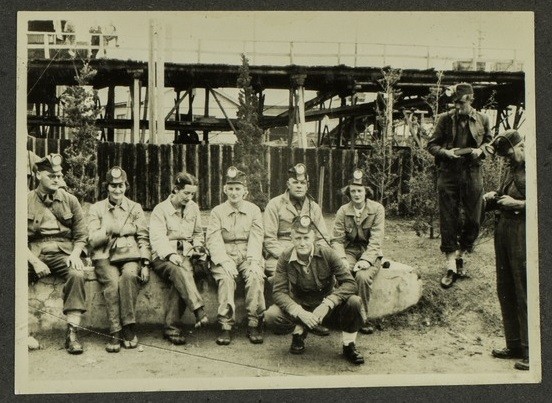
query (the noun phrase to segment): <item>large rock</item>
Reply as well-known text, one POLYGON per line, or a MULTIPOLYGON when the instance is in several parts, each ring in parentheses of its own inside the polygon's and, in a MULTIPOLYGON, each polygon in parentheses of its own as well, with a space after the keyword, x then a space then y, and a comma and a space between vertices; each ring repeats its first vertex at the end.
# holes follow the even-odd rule
POLYGON ((368 307, 368 318, 373 319, 378 318, 400 312, 416 304, 422 296, 422 282, 417 272, 410 266, 398 262, 390 261, 390 268, 381 268, 372 285, 371 295, 368 307))
MULTIPOLYGON (((417 274, 412 267, 396 262, 391 262, 391 266, 380 270, 372 286, 372 294, 369 304, 368 317, 373 319, 399 312, 417 303, 422 293, 422 284, 417 274)), ((64 317, 62 313, 63 304, 62 299, 63 280, 52 276, 48 276, 29 287, 29 331, 33 333, 39 331, 65 327, 64 317)), ((140 290, 137 303, 137 323, 146 323, 163 324, 164 308, 169 289, 168 285, 152 271, 149 283, 140 290)), ((108 324, 105 303, 101 290, 101 286, 96 279, 93 268, 89 267, 86 272, 87 311, 84 315, 82 325, 99 329, 108 329, 108 324)), ((213 286, 202 282, 200 289, 204 300, 207 313, 212 321, 216 321, 217 305, 217 294, 213 286)), ((238 322, 245 320, 246 316, 244 304, 244 289, 242 281, 238 281, 236 296, 236 318, 238 322)), ((187 309, 182 321, 187 324, 194 324, 194 317, 187 309)), ((270 303, 271 297, 266 291, 267 302, 270 303)))

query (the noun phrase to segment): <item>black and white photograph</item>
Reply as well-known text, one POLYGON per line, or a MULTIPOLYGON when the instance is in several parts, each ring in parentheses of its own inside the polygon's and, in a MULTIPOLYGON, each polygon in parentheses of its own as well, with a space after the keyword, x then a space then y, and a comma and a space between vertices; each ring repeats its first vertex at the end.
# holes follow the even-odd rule
POLYGON ((529 384, 541 382, 537 193, 534 13, 518 11, 412 12, 391 11, 20 11, 17 16, 16 209, 15 394, 273 389, 447 385, 529 384))

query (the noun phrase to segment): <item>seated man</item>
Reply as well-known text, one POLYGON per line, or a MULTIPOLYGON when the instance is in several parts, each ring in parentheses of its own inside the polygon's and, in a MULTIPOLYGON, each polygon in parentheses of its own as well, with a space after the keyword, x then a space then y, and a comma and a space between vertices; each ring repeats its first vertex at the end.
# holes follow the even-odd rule
POLYGON ((267 325, 273 327, 274 333, 283 334, 292 332, 292 341, 290 349, 291 354, 302 354, 305 349, 304 341, 308 331, 323 322, 336 323, 342 331, 343 355, 350 362, 356 364, 364 364, 364 358, 356 349, 355 342, 357 333, 363 323, 361 298, 356 294, 357 288, 355 281, 339 256, 330 247, 315 245, 315 234, 313 224, 308 216, 302 216, 293 222, 291 236, 293 246, 287 249, 280 255, 274 278, 273 296, 275 303, 265 313, 267 325))
POLYGON ((45 277, 51 273, 64 279, 65 283, 63 289, 63 312, 67 318, 68 323, 65 344, 65 348, 69 354, 81 354, 84 350, 78 339, 77 330, 80 324, 82 313, 86 311, 86 296, 85 291, 84 264, 81 258, 87 239, 87 230, 83 211, 76 197, 59 188, 63 179, 62 166, 62 157, 58 154, 51 154, 36 161, 34 169, 38 184, 37 188, 29 193, 27 198, 28 210, 28 253, 29 273, 34 279, 45 277))
POLYGON ((227 169, 226 180, 223 191, 227 197, 227 201, 213 208, 210 215, 206 238, 206 243, 213 264, 211 270, 213 277, 217 283, 218 291, 218 320, 221 326, 221 332, 215 343, 221 345, 228 345, 231 341, 231 331, 235 321, 235 308, 234 295, 236 287, 235 278, 240 274, 245 282, 245 299, 248 321, 247 336, 252 344, 259 344, 263 342, 262 325, 263 314, 265 309, 264 292, 264 264, 262 256, 263 225, 261 211, 256 205, 244 199, 248 195, 246 174, 233 166, 227 169))
MULTIPOLYGON (((336 214, 333 230, 332 246, 352 273, 357 283, 365 315, 368 313, 368 305, 370 298, 371 285, 380 269, 382 254, 381 246, 383 241, 384 232, 385 210, 381 204, 369 199, 374 194, 366 184, 363 170, 358 169, 353 172, 353 177, 344 191, 351 201, 340 207, 336 214)), ((373 327, 367 324, 360 329, 361 333, 369 334, 373 333, 373 327)))
POLYGON ((171 283, 171 287, 166 308, 164 337, 176 345, 184 344, 186 340, 178 324, 186 306, 193 311, 196 319, 196 327, 206 324, 208 320, 204 309, 204 303, 195 283, 193 268, 190 258, 191 253, 199 253, 205 255, 204 238, 199 207, 193 200, 198 188, 198 180, 192 175, 186 172, 181 172, 176 175, 172 194, 164 201, 155 206, 150 217, 149 233, 152 252, 152 268, 160 277, 171 283))

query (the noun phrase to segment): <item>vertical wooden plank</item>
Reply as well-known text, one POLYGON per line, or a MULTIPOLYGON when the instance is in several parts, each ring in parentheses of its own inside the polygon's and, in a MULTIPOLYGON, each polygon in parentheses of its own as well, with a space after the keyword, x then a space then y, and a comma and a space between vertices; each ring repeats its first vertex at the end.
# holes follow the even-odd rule
POLYGON ((99 199, 106 197, 105 192, 103 184, 108 169, 107 166, 107 161, 109 153, 109 148, 107 147, 107 143, 99 143, 97 149, 97 164, 98 186, 98 191, 99 199))
POLYGON ((335 213, 342 203, 342 198, 340 194, 340 191, 344 185, 343 184, 343 172, 346 168, 344 161, 344 155, 347 150, 340 149, 332 150, 332 160, 333 164, 332 179, 332 186, 331 190, 332 194, 332 203, 330 209, 326 212, 331 213, 335 213))
POLYGON ((213 145, 209 145, 210 156, 210 163, 208 167, 210 171, 210 191, 208 204, 201 207, 206 208, 212 209, 216 205, 220 204, 221 182, 221 178, 220 174, 221 168, 222 150, 222 146, 217 144, 213 145))
POLYGON ((196 162, 195 153, 195 145, 186 145, 184 150, 185 154, 185 166, 184 170, 185 170, 193 175, 197 177, 195 166, 196 162))
POLYGON ((174 164, 173 165, 172 159, 171 144, 161 144, 160 147, 160 172, 159 195, 159 202, 163 201, 168 197, 171 192, 173 179, 172 172, 174 164))
POLYGON ((129 189, 127 189, 126 195, 129 199, 134 200, 136 199, 136 190, 135 188, 137 172, 134 166, 134 152, 135 148, 133 144, 123 143, 121 146, 121 168, 125 171, 127 175, 127 179, 129 183, 129 189))
POLYGON ((46 140, 45 138, 47 145, 47 153, 49 154, 58 153, 58 143, 56 139, 52 138, 47 138, 46 140))
POLYGON ((198 174, 199 186, 198 203, 200 207, 204 209, 209 208, 210 182, 209 148, 208 145, 201 144, 199 145, 194 145, 197 152, 197 158, 196 167, 198 174))
POLYGON ((272 198, 280 194, 279 181, 279 176, 281 175, 281 171, 280 167, 281 163, 281 159, 282 147, 269 146, 268 148, 270 155, 270 163, 268 173, 271 179, 270 184, 270 194, 272 198))
POLYGON ((38 156, 43 157, 46 155, 46 150, 45 139, 43 138, 36 138, 35 148, 36 150, 35 152, 38 156))
POLYGON ((148 204, 152 209, 160 200, 159 192, 160 182, 160 178, 159 149, 159 145, 155 144, 148 144, 148 163, 147 168, 148 184, 147 188, 148 198, 148 204))
POLYGON ((325 166, 324 175, 324 183, 323 185, 325 189, 321 206, 323 212, 327 213, 331 211, 331 202, 333 190, 331 180, 331 173, 332 169, 331 158, 331 154, 330 149, 324 148, 319 148, 318 151, 318 156, 319 164, 325 166))
POLYGON ((304 162, 307 167, 307 171, 310 176, 308 193, 316 200, 318 201, 319 177, 319 167, 317 163, 317 148, 311 148, 309 149, 305 149, 304 158, 304 162))
POLYGON ((138 143, 136 146, 136 170, 141 172, 137 172, 137 179, 135 184, 136 192, 136 196, 135 201, 141 204, 143 208, 150 210, 154 207, 148 203, 147 196, 147 185, 148 181, 147 166, 147 153, 146 144, 142 143, 138 143))
POLYGON ((175 174, 184 170, 184 163, 183 150, 183 146, 179 144, 175 144, 170 147, 172 147, 173 159, 173 166, 174 174, 175 174))
POLYGON ((278 194, 280 194, 284 192, 286 188, 286 184, 288 177, 288 172, 289 168, 293 166, 292 149, 288 147, 284 147, 282 150, 282 157, 281 161, 280 170, 282 174, 279 181, 278 186, 280 190, 278 194))

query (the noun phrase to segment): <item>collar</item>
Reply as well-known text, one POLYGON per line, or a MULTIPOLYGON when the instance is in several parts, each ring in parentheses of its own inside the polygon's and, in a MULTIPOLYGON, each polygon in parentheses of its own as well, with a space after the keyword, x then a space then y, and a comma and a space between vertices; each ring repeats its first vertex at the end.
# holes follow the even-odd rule
POLYGON ((248 203, 244 200, 238 209, 234 208, 228 200, 227 200, 221 205, 223 209, 223 213, 226 215, 230 215, 233 213, 238 212, 243 214, 247 214, 247 209, 246 204, 248 203))
MULTIPOLYGON (((313 256, 321 257, 320 249, 320 245, 315 244, 311 251, 310 255, 309 256, 309 262, 312 260, 313 256)), ((295 248, 293 248, 289 259, 288 262, 292 262, 294 261, 299 262, 297 252, 295 248)))
POLYGON ((35 191, 41 201, 43 201, 45 196, 50 195, 51 195, 52 199, 53 200, 62 201, 61 189, 56 190, 54 193, 50 194, 41 192, 38 187, 37 189, 36 187, 35 191))
MULTIPOLYGON (((164 201, 159 204, 159 206, 165 214, 169 216, 174 215, 179 215, 181 210, 174 207, 171 201, 171 195, 169 195, 164 201)), ((183 211, 187 211, 195 202, 191 199, 186 205, 186 206, 183 211)))
MULTIPOLYGON (((376 211, 374 202, 370 199, 366 199, 365 205, 363 210, 362 211, 361 216, 365 214, 367 215, 370 214, 375 214, 376 211)), ((345 215, 350 216, 355 216, 355 210, 353 202, 350 202, 345 205, 345 215)))
MULTIPOLYGON (((121 203, 119 206, 123 211, 127 211, 129 208, 129 202, 127 198, 125 197, 124 196, 121 203)), ((112 210, 116 207, 110 202, 109 197, 105 199, 108 207, 108 210, 112 210)))

